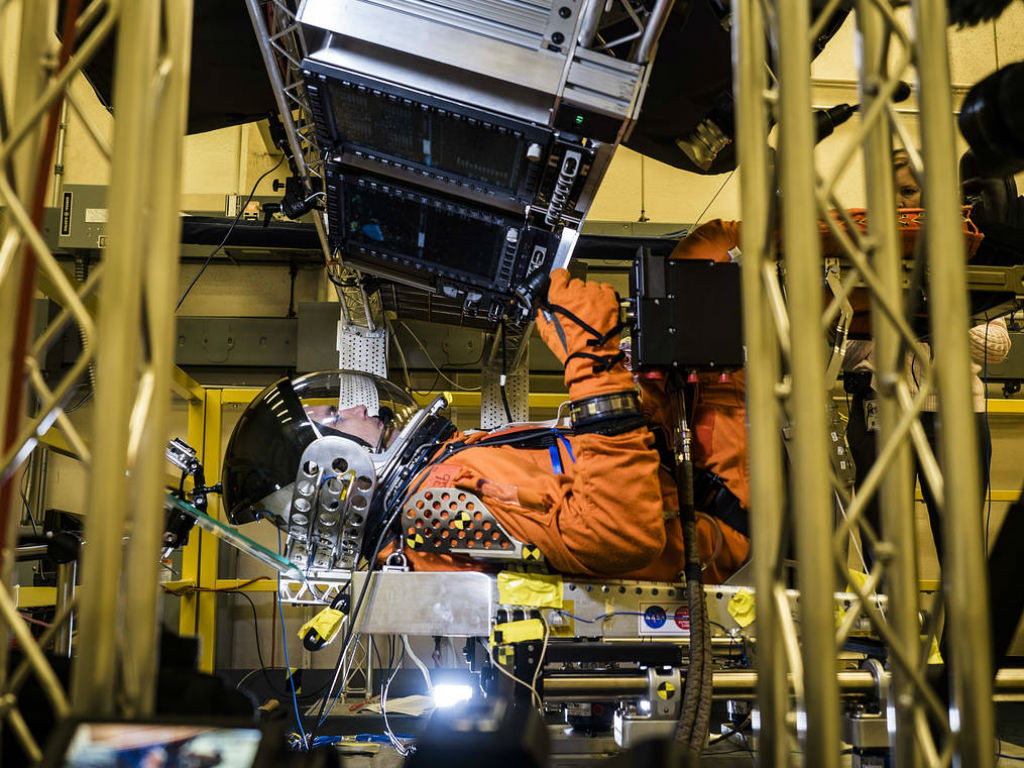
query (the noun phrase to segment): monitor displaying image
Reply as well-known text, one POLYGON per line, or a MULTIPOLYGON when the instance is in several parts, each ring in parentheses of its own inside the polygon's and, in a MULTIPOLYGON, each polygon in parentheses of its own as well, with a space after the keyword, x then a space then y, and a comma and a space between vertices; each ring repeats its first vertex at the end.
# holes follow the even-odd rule
POLYGON ((77 724, 64 755, 62 768, 253 768, 262 735, 258 728, 228 728, 217 726, 134 723, 98 723, 82 722, 77 724))

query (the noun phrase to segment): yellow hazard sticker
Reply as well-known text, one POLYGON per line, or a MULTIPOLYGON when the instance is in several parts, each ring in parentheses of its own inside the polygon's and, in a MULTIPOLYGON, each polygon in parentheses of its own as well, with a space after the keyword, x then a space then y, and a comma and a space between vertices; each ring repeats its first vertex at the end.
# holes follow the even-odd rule
POLYGON ((466 512, 460 512, 458 516, 453 521, 452 526, 461 531, 471 524, 472 517, 466 512))
POLYGON ((658 685, 657 693, 658 697, 666 701, 670 699, 675 695, 676 687, 674 684, 668 682, 664 682, 658 685))
POLYGON ((563 605, 563 578, 557 574, 544 574, 503 571, 498 574, 497 579, 500 604, 560 609, 563 605))
POLYGON ((522 556, 524 560, 531 561, 540 561, 542 558, 542 554, 539 548, 525 543, 522 550, 522 556))
POLYGON ((424 538, 418 533, 412 536, 408 536, 406 540, 406 545, 411 549, 416 549, 418 545, 424 544, 424 538))

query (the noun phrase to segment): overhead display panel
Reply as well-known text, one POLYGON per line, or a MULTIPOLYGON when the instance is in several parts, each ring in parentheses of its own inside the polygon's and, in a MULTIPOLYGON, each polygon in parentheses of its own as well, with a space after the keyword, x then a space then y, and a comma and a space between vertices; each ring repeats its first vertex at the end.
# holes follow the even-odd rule
POLYGON ((297 14, 306 47, 302 67, 316 136, 324 161, 329 244, 349 266, 430 291, 461 304, 465 316, 515 323, 529 316, 514 300, 515 292, 533 272, 565 265, 612 154, 638 113, 654 39, 671 3, 657 3, 629 49, 606 50, 595 31, 606 4, 600 0, 463 2, 407 0, 306 0, 297 14))

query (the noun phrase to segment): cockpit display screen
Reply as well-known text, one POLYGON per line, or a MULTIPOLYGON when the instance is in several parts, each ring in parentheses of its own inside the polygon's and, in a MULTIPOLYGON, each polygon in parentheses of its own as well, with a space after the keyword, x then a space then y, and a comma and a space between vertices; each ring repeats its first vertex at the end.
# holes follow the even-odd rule
POLYGON ((387 157, 501 190, 510 195, 516 192, 525 159, 524 136, 517 131, 443 109, 425 105, 371 88, 332 79, 329 83, 330 104, 336 140, 348 149, 364 150, 378 156, 387 157))
POLYGON ((499 218, 473 216, 459 207, 398 190, 347 181, 344 185, 343 238, 347 244, 382 252, 390 256, 417 261, 427 267, 437 266, 449 270, 456 270, 488 281, 493 279, 497 270, 507 229, 499 218))

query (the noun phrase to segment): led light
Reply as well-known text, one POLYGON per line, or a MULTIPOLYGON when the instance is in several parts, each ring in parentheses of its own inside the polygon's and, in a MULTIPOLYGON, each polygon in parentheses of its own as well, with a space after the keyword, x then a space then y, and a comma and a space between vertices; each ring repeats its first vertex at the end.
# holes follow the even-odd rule
POLYGON ((438 709, 451 707, 463 702, 468 701, 473 697, 473 690, 472 686, 463 684, 453 684, 446 683, 434 685, 432 693, 435 705, 438 709))
POLYGON ((639 713, 645 715, 650 714, 651 710, 651 704, 649 700, 645 699, 641 699, 638 701, 637 708, 639 713))

